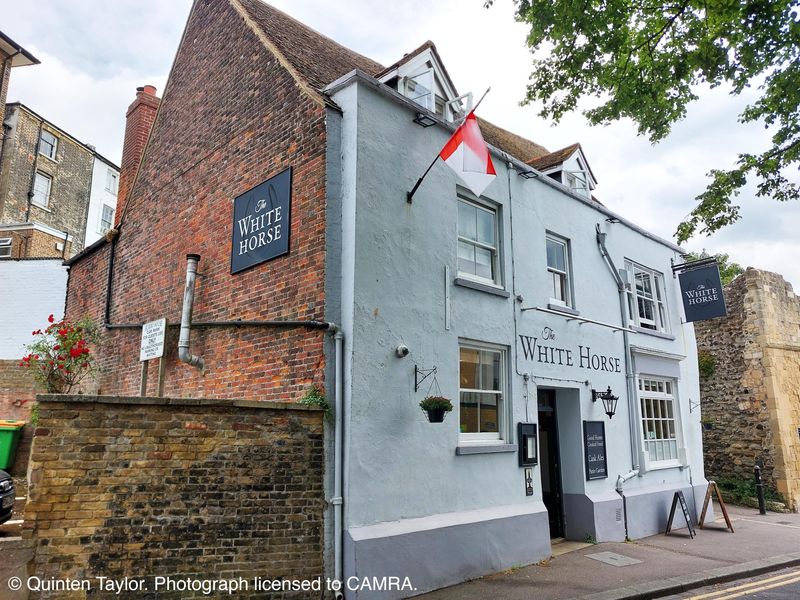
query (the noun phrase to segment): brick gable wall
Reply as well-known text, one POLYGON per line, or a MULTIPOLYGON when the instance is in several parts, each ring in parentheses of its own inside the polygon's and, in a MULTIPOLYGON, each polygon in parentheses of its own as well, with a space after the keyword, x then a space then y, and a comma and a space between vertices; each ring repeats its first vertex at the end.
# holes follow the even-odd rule
MULTIPOLYGON (((111 319, 112 323, 139 323, 163 317, 175 325, 180 321, 187 253, 201 254, 194 312, 194 321, 231 320, 324 319, 325 209, 325 110, 318 100, 307 96, 227 1, 200 0, 190 16, 116 243, 111 319), (230 274, 233 198, 289 166, 294 167, 290 254, 235 275, 230 274)), ((177 328, 171 327, 166 339, 166 395, 281 400, 297 399, 312 383, 323 383, 325 335, 321 332, 298 329, 228 328, 193 329, 192 352, 205 358, 205 373, 177 361, 177 328)), ((133 394, 139 389, 139 329, 108 330, 101 355, 103 371, 96 385, 102 393, 133 394)), ((75 319, 86 313, 102 322, 109 244, 72 265, 66 313, 75 319)))

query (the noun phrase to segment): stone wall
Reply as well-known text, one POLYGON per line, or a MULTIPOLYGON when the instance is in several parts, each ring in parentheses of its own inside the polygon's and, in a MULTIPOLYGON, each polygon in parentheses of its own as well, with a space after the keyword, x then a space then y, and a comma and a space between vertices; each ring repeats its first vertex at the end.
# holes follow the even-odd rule
MULTIPOLYGON (((264 578, 309 579, 323 575, 323 418, 320 410, 286 403, 145 398, 62 396, 40 396, 40 421, 34 437, 25 535, 33 539, 35 554, 28 573, 43 578, 92 580, 92 597, 155 597, 155 576, 202 580, 243 578, 252 583, 256 576, 264 578), (96 576, 144 578, 150 593, 98 594, 96 576)), ((161 588, 158 598, 204 597, 202 593, 165 593, 161 588)), ((251 588, 237 597, 266 597, 251 588)))
POLYGON ((721 477, 752 479, 754 464, 761 464, 764 483, 783 496, 796 511, 800 502, 800 375, 800 300, 786 281, 779 275, 750 268, 725 288, 728 317, 695 323, 698 351, 708 353, 714 358, 715 372, 711 377, 701 378, 702 419, 711 425, 704 432, 704 454, 707 478, 721 477))

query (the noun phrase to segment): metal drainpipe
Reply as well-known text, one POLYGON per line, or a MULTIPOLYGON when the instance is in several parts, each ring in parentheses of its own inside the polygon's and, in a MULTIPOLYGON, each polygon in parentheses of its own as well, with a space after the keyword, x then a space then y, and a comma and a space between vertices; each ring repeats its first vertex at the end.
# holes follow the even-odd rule
POLYGON ((638 438, 635 420, 636 411, 634 378, 628 328, 629 326, 625 285, 605 245, 606 234, 600 231, 600 225, 596 224, 596 240, 601 253, 614 278, 618 288, 622 327, 625 358, 626 378, 626 393, 628 402, 629 420, 629 431, 631 451, 631 459, 632 469, 627 473, 619 476, 616 483, 616 490, 623 499, 624 522, 626 539, 628 535, 627 505, 623 490, 623 483, 640 474, 640 467, 638 459, 638 438))
MULTIPOLYGON (((339 581, 343 581, 343 484, 344 472, 343 441, 342 437, 343 427, 343 345, 344 335, 340 328, 336 328, 334 336, 335 346, 335 402, 334 409, 335 413, 334 450, 334 493, 331 502, 334 508, 334 578, 339 581)), ((344 597, 341 591, 334 596, 338 599, 344 597)))
POLYGON ((191 322, 194 298, 194 291, 197 272, 197 266, 201 256, 197 254, 187 254, 187 260, 186 281, 184 293, 178 348, 178 356, 181 361, 202 370, 204 365, 202 357, 192 355, 190 351, 190 344, 191 322))

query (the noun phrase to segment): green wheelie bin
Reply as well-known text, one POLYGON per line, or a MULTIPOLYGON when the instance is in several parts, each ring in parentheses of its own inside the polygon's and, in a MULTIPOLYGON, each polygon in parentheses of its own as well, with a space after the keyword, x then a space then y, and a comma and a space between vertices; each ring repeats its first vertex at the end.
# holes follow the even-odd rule
POLYGON ((5 470, 9 469, 13 463, 16 450, 25 421, 7 420, 0 420, 0 469, 5 470))

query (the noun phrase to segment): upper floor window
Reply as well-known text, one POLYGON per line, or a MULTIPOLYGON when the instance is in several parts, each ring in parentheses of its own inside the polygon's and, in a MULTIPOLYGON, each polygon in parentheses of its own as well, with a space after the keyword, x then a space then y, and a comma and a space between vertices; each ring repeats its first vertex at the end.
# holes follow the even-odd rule
POLYGON ((113 170, 109 168, 107 170, 107 174, 105 187, 106 191, 107 191, 113 194, 117 194, 118 188, 118 173, 113 170))
POLYGON ((12 252, 12 238, 0 238, 0 258, 10 257, 12 252))
POLYGON ((460 274, 486 281, 500 286, 498 243, 498 218, 497 210, 481 203, 470 202, 459 197, 458 202, 458 270, 460 274))
POLYGON ((42 129, 40 136, 39 143, 39 153, 53 160, 56 160, 56 155, 58 142, 58 138, 49 132, 42 129))
POLYGON ((677 407, 674 392, 674 384, 671 380, 651 378, 639 378, 638 383, 638 394, 640 402, 641 418, 641 426, 644 448, 649 454, 649 460, 654 463, 660 462, 665 463, 679 460, 678 432, 676 412, 677 407))
POLYGON ((506 411, 505 394, 506 381, 505 370, 505 350, 493 346, 469 343, 461 345, 459 349, 460 356, 459 373, 459 417, 461 439, 474 441, 503 439, 506 431, 505 418, 506 411))
POLYGON ((34 187, 32 199, 32 203, 42 208, 48 209, 49 205, 49 200, 52 183, 51 177, 37 171, 35 175, 34 187))
POLYGON ((569 252, 569 245, 567 240, 553 234, 547 233, 546 238, 547 268, 549 281, 548 286, 550 290, 551 302, 567 306, 572 306, 572 299, 569 252))
POLYGON ((632 278, 631 287, 628 292, 630 322, 639 327, 656 331, 668 332, 668 323, 665 302, 663 274, 626 260, 626 267, 632 278))
POLYGON ((100 233, 104 233, 112 228, 115 209, 108 205, 103 204, 98 232, 100 233))
POLYGON ((406 95, 411 99, 419 104, 429 110, 434 110, 433 73, 433 69, 429 69, 411 77, 406 80, 406 95))

